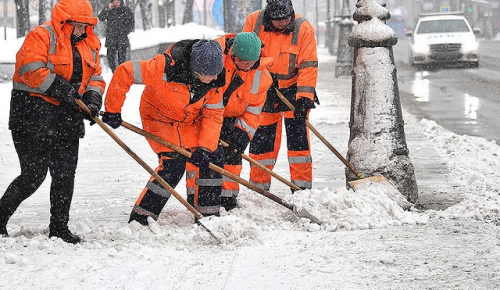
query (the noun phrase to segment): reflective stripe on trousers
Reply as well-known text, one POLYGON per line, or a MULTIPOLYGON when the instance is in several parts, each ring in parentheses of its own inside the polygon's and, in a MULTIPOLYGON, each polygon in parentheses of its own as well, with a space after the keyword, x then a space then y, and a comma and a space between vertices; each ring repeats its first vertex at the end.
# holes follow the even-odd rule
MULTIPOLYGON (((230 177, 223 176, 222 181, 223 181, 222 188, 222 196, 225 197, 234 197, 238 196, 239 190, 239 183, 229 178, 230 177)), ((233 165, 225 164, 224 167, 225 170, 239 176, 242 170, 242 165, 233 165)))
MULTIPOLYGON (((222 175, 208 168, 206 169, 201 169, 188 162, 186 165, 186 182, 188 202, 194 205, 195 209, 203 215, 211 215, 219 213, 220 209, 222 186, 222 175)), ((211 154, 211 163, 220 167, 224 167, 224 154, 222 146, 219 145, 217 149, 211 154)))
MULTIPOLYGON (((195 166, 180 159, 177 159, 166 156, 161 156, 159 167, 154 171, 162 178, 173 188, 177 186, 186 171, 187 201, 202 215, 217 214, 220 210, 220 198, 222 187, 222 175, 209 169, 200 170, 195 166)), ((170 197, 171 193, 166 189, 152 176, 136 202, 134 209, 137 213, 150 216, 156 220, 170 197)), ((223 167, 223 161, 222 148, 215 151, 212 155, 212 163, 223 167)))
MULTIPOLYGON (((288 156, 291 182, 296 185, 302 188, 312 188, 312 160, 311 156, 309 131, 306 125, 296 122, 293 118, 293 111, 281 113, 262 113, 263 120, 250 144, 250 157, 272 170, 277 159, 281 144, 283 117, 285 117, 284 121, 287 137, 288 156)), ((271 180, 271 176, 259 168, 251 165, 250 174, 250 181, 254 184, 266 190, 270 190, 271 180)))

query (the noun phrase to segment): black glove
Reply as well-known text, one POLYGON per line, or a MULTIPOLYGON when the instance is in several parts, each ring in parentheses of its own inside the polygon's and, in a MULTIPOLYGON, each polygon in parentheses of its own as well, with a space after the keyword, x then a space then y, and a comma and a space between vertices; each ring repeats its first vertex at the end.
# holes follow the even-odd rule
POLYGON ((89 109, 91 114, 89 115, 93 118, 95 118, 99 113, 100 109, 102 105, 102 95, 95 91, 91 90, 86 92, 82 95, 81 100, 89 109))
POLYGON ((250 141, 250 139, 247 132, 243 130, 238 127, 233 127, 233 128, 227 136, 225 141, 230 145, 227 148, 230 152, 237 151, 237 153, 244 153, 244 152, 250 141))
POLYGON ((91 126, 95 124, 94 118, 98 116, 102 103, 102 95, 99 93, 95 91, 86 91, 82 96, 81 100, 87 107, 90 111, 90 115, 85 111, 83 111, 84 117, 86 119, 90 121, 91 126))
POLYGON ((78 104, 75 102, 74 98, 80 98, 80 96, 76 90, 71 84, 71 83, 59 75, 56 75, 55 79, 49 88, 44 92, 48 95, 55 98, 61 102, 69 106, 70 108, 78 110, 79 108, 78 104))
POLYGON ((104 112, 102 119, 102 121, 110 126, 114 129, 120 127, 122 122, 121 113, 114 113, 104 112))
POLYGON ((299 99, 298 99, 295 106, 294 117, 294 118, 297 122, 304 123, 306 119, 308 110, 312 108, 314 108, 314 103, 309 98, 303 97, 299 99))
POLYGON ((192 153, 190 162, 194 165, 201 169, 205 169, 208 168, 210 160, 211 153, 207 150, 202 148, 198 148, 192 153))

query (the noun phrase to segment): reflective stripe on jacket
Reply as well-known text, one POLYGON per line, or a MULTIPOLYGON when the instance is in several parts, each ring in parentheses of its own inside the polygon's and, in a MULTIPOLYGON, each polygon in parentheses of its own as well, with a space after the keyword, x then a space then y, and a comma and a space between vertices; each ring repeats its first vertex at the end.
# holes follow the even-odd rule
POLYGON ((297 83, 297 91, 296 98, 306 97, 314 101, 315 90, 318 72, 318 64, 315 35, 313 28, 309 22, 297 13, 292 17, 292 21, 283 33, 277 33, 271 30, 270 25, 270 20, 265 17, 263 9, 254 12, 247 16, 243 31, 248 32, 253 31, 257 33, 263 44, 262 55, 273 58, 273 64, 268 68, 275 80, 278 80, 279 88, 287 88, 297 83))
POLYGON ((90 90, 94 90, 102 94, 106 85, 101 75, 101 68, 99 62, 99 52, 101 45, 99 40, 93 32, 93 26, 97 23, 97 19, 92 16, 92 9, 89 1, 80 1, 60 0, 52 11, 52 20, 34 28, 27 36, 21 48, 16 55, 16 66, 13 78, 13 89, 31 92, 31 96, 39 96, 51 103, 58 105, 59 101, 52 97, 43 94, 54 81, 56 73, 69 81, 73 71, 73 58, 71 40, 73 26, 66 22, 70 20, 89 24, 86 29, 87 37, 82 41, 78 42, 76 46, 83 62, 83 69, 82 82, 78 90, 80 94, 90 90))
POLYGON ((224 52, 224 67, 226 71, 226 84, 223 89, 223 96, 225 108, 224 113, 224 117, 236 117, 234 125, 247 132, 251 141, 260 123, 261 119, 260 114, 266 99, 267 91, 272 84, 272 78, 267 68, 272 64, 272 58, 266 57, 262 57, 256 63, 255 67, 248 71, 238 70, 231 57, 232 49, 232 42, 227 41, 233 39, 236 34, 228 34, 216 39, 221 45, 224 52))
MULTIPOLYGON (((181 50, 188 50, 187 56, 194 42, 183 41, 182 43, 172 45, 165 54, 160 54, 149 60, 129 61, 118 66, 113 76, 105 97, 105 108, 108 113, 120 113, 131 84, 142 84, 146 85, 141 97, 140 111, 144 130, 157 135, 179 146, 186 148, 203 147, 213 151, 217 148, 220 131, 222 124, 224 110, 221 91, 213 83, 198 86, 202 87, 200 95, 193 94, 192 86, 185 77, 183 81, 177 80, 182 78, 178 76, 181 70, 176 68, 171 74, 167 73, 168 69, 173 67, 176 62, 190 64, 188 59, 173 59, 171 53, 172 46, 183 46, 181 50)), ((156 153, 172 150, 151 140, 150 145, 156 153)), ((197 78, 190 72, 182 68, 189 78, 197 78)))

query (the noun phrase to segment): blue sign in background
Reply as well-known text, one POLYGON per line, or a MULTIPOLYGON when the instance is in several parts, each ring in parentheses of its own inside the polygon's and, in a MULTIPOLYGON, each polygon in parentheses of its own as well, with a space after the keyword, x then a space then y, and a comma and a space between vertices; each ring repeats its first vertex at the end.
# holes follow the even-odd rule
MULTIPOLYGON (((244 23, 247 15, 257 10, 262 8, 261 0, 229 0, 229 7, 230 13, 227 13, 227 17, 226 21, 228 21, 229 31, 225 31, 235 33, 240 32, 243 28, 244 23)), ((224 5, 224 0, 216 0, 213 2, 212 13, 215 21, 220 27, 224 27, 224 13, 223 9, 224 5)))
POLYGON ((221 27, 224 27, 224 21, 223 4, 223 0, 215 0, 213 3, 212 10, 212 14, 213 12, 214 19, 217 25, 221 27))

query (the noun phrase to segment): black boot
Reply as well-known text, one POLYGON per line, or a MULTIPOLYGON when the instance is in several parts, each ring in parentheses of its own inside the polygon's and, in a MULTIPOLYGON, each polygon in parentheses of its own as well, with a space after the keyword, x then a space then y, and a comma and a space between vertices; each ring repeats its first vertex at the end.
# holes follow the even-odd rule
POLYGON ((9 237, 6 226, 6 222, 5 224, 0 224, 0 237, 9 237))
POLYGON ((148 216, 142 215, 139 214, 134 211, 132 211, 130 215, 130 219, 129 219, 128 223, 130 223, 133 221, 135 221, 139 223, 144 226, 148 226, 149 225, 148 220, 147 221, 148 216))
POLYGON ((66 227, 66 228, 61 229, 57 230, 53 229, 50 229, 49 234, 49 238, 54 237, 61 238, 64 242, 73 244, 77 244, 81 242, 81 238, 78 236, 74 234, 66 227))
POLYGON ((236 197, 221 197, 221 206, 228 212, 236 208, 239 208, 239 205, 237 201, 236 197))
POLYGON ((8 222, 8 218, 7 214, 3 213, 4 212, 0 210, 0 237, 9 237, 6 226, 8 222))
MULTIPOLYGON (((297 191, 299 190, 294 190, 293 188, 289 188, 291 189, 291 193, 293 194, 297 191)), ((304 187, 300 187, 299 186, 300 190, 304 190, 309 189, 304 187)))

